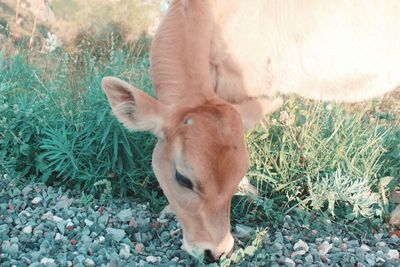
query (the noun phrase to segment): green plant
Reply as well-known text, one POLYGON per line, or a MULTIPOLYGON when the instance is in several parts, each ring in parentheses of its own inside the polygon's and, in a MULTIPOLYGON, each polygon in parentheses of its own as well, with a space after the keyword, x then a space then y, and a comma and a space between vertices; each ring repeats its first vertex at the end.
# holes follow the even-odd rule
POLYGON ((20 177, 16 180, 20 183, 32 180, 59 185, 64 184, 78 188, 95 195, 104 189, 93 185, 104 178, 112 183, 112 194, 121 196, 131 193, 143 196, 144 187, 155 188, 156 182, 151 170, 151 153, 155 140, 149 133, 130 133, 114 118, 100 84, 101 78, 107 75, 117 75, 128 80, 147 90, 151 90, 151 81, 148 70, 149 63, 147 58, 139 58, 110 46, 109 50, 100 55, 94 55, 87 51, 83 54, 69 55, 61 50, 45 55, 46 59, 38 61, 38 67, 33 66, 29 61, 33 57, 21 53, 13 57, 3 53, 0 59, 0 172, 9 174, 10 177, 20 177), (126 68, 127 61, 131 63, 130 68, 126 68))
POLYGON ((86 206, 90 205, 93 201, 94 200, 94 196, 90 194, 87 194, 84 192, 83 191, 80 197, 79 202, 83 205, 81 206, 86 206))
MULTIPOLYGON (((110 181, 106 179, 103 179, 94 183, 94 186, 100 189, 100 188, 104 188, 103 189, 100 194, 100 203, 105 203, 109 202, 112 198, 112 186, 110 181)), ((100 191, 99 189, 98 191, 100 191)))
POLYGON ((355 114, 346 112, 341 106, 329 103, 306 103, 292 96, 283 109, 269 118, 247 137, 250 151, 251 164, 249 177, 256 186, 261 194, 256 200, 247 205, 250 211, 263 210, 267 217, 275 216, 277 208, 288 212, 294 207, 308 204, 312 202, 314 206, 309 207, 321 208, 314 192, 321 192, 322 188, 328 187, 326 193, 335 190, 342 195, 336 194, 336 198, 332 199, 328 208, 330 212, 334 212, 333 205, 339 202, 343 201, 351 205, 356 215, 370 216, 374 214, 368 207, 372 207, 372 203, 381 204, 380 210, 384 209, 379 192, 390 188, 380 188, 380 179, 386 176, 387 171, 384 166, 396 165, 393 160, 388 158, 385 140, 393 138, 390 127, 382 126, 378 123, 373 124, 366 113, 360 112, 355 114), (346 193, 340 192, 340 188, 352 185, 355 191, 346 193), (359 195, 357 201, 356 185, 363 185, 362 201, 359 195), (366 210, 361 211, 356 209, 360 203, 366 210), (337 176, 338 172, 343 175, 342 180, 337 176), (370 188, 374 193, 368 194, 370 188), (334 184, 337 189, 331 189, 334 184))
MULTIPOLYGON (((125 79, 153 95, 148 55, 140 56, 138 51, 124 49, 117 45, 112 34, 106 40, 107 45, 92 50, 89 43, 82 44, 82 52, 75 54, 67 53, 60 48, 39 57, 21 52, 11 56, 3 50, 0 54, 0 171, 15 179, 20 184, 33 180, 58 185, 62 184, 80 189, 93 196, 123 196, 129 193, 149 201, 159 211, 166 202, 151 169, 151 156, 155 138, 147 133, 127 131, 113 116, 100 84, 103 76, 114 75, 125 79), (97 183, 106 180, 108 185, 97 183)), ((308 102, 295 97, 290 97, 281 111, 265 119, 263 123, 247 136, 251 165, 247 176, 257 187, 260 193, 259 197, 236 196, 233 203, 233 219, 238 220, 279 220, 288 212, 300 205, 309 208, 320 207, 324 210, 337 212, 328 205, 317 205, 318 199, 311 200, 311 193, 325 185, 333 185, 338 171, 349 180, 349 186, 365 181, 365 188, 379 194, 377 201, 380 209, 385 210, 387 191, 395 188, 398 184, 400 165, 400 128, 393 123, 394 115, 380 112, 373 116, 375 110, 348 112, 339 104, 308 102), (383 177, 393 177, 390 183, 383 183, 383 177)), ((341 208, 343 203, 349 204, 351 214, 355 204, 354 193, 348 192, 334 200, 334 206, 341 208)), ((376 195, 366 195, 370 204, 376 195)), ((346 184, 344 179, 335 186, 340 187, 346 184)), ((368 215, 372 213, 357 212, 362 215, 368 215)))
POLYGON ((370 182, 368 177, 358 178, 354 178, 343 174, 339 168, 334 174, 322 177, 318 177, 313 183, 309 177, 308 181, 309 185, 309 196, 303 203, 309 203, 314 209, 319 210, 323 207, 326 202, 328 203, 328 211, 333 215, 335 215, 334 210, 338 202, 344 202, 352 207, 352 213, 346 215, 350 217, 357 217, 360 215, 367 217, 371 217, 375 215, 382 215, 382 210, 377 205, 380 201, 380 194, 372 192, 371 188, 369 184, 370 182))

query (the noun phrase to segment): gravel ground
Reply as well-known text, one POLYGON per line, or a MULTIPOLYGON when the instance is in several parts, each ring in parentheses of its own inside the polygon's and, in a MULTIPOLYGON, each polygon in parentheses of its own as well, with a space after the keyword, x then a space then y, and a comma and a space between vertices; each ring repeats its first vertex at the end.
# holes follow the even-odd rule
MULTIPOLYGON (((179 224, 172 216, 160 220, 157 214, 150 212, 148 204, 139 203, 131 199, 115 200, 104 206, 94 203, 84 204, 77 193, 37 184, 31 184, 20 189, 8 186, 4 179, 0 179, 0 265, 5 267, 10 266, 183 266, 197 266, 202 265, 180 249, 182 234, 179 224)), ((234 258, 222 261, 222 266, 288 266, 400 266, 399 254, 400 240, 398 236, 385 233, 367 234, 355 227, 342 225, 322 219, 314 218, 313 222, 305 223, 306 216, 285 216, 284 223, 278 227, 270 227, 264 235, 256 234, 255 228, 248 225, 238 224, 234 226, 236 237, 243 248, 234 252, 234 258), (258 236, 258 249, 250 245, 258 236), (234 259, 241 263, 234 264, 234 259)))

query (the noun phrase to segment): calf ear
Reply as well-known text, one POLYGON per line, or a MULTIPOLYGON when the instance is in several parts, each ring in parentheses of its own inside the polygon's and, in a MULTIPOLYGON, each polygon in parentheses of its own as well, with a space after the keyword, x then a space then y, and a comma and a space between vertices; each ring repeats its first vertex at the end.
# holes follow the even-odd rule
POLYGON ((114 114, 121 123, 127 128, 131 130, 144 131, 149 131, 161 138, 162 134, 163 116, 165 116, 166 107, 157 100, 124 81, 114 77, 103 77, 102 84, 103 89, 106 94, 114 114))
POLYGON ((263 98, 259 99, 254 99, 241 104, 236 104, 235 106, 239 111, 241 115, 243 124, 243 128, 247 131, 252 130, 256 125, 258 123, 262 120, 265 115, 270 114, 278 110, 281 106, 283 102, 281 98, 270 99, 268 98, 263 98))

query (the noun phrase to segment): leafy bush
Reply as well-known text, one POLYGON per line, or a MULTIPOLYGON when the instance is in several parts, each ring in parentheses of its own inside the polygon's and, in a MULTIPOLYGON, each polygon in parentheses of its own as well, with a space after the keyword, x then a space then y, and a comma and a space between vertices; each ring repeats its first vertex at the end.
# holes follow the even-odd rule
POLYGON ((269 216, 275 217, 277 208, 287 211, 299 205, 316 209, 326 209, 335 215, 335 208, 344 205, 350 206, 349 215, 360 215, 367 216, 380 215, 385 208, 383 199, 389 189, 393 188, 394 183, 382 186, 381 179, 388 175, 398 175, 398 164, 395 159, 399 156, 399 136, 395 136, 395 126, 385 126, 378 121, 372 120, 366 112, 352 113, 345 112, 342 106, 330 103, 317 103, 301 101, 295 97, 291 97, 282 111, 277 113, 269 118, 259 127, 248 136, 249 145, 252 165, 248 175, 257 186, 261 194, 252 201, 248 211, 257 213, 252 208, 257 210, 261 209, 269 216))
POLYGON ((137 58, 114 49, 99 57, 86 53, 82 55, 71 56, 61 51, 47 55, 44 61, 52 64, 35 68, 29 62, 30 56, 21 54, 8 58, 5 54, 1 55, 0 79, 0 171, 16 178, 21 184, 27 180, 36 180, 60 185, 65 184, 83 189, 94 194, 101 194, 104 189, 95 186, 96 182, 106 179, 111 182, 113 193, 121 196, 130 191, 143 196, 142 188, 150 185, 152 189, 156 183, 151 170, 151 155, 155 139, 148 133, 128 133, 110 112, 110 108, 100 84, 102 77, 106 75, 116 75, 131 81, 139 87, 150 91, 149 63, 147 58, 137 58), (126 61, 132 64, 127 66, 126 61))
MULTIPOLYGON (((20 184, 32 180, 81 188, 86 192, 85 202, 90 201, 93 194, 106 201, 110 194, 121 196, 131 193, 149 200, 156 208, 160 208, 165 202, 151 169, 151 156, 155 138, 147 133, 128 133, 113 115, 100 85, 102 76, 113 75, 123 78, 152 94, 148 56, 138 56, 134 50, 116 49, 112 34, 107 46, 95 50, 85 49, 86 53, 73 55, 63 52, 61 48, 51 53, 37 57, 20 52, 10 58, 4 51, 0 56, 0 172, 6 173, 20 184)), ((265 119, 263 124, 247 136, 251 161, 248 177, 258 186, 261 195, 250 200, 243 197, 235 198, 233 207, 238 220, 245 213, 251 213, 253 219, 276 218, 297 206, 328 210, 334 214, 341 213, 336 209, 344 207, 348 216, 380 214, 385 207, 387 190, 395 186, 400 173, 400 129, 382 114, 372 118, 368 112, 350 113, 337 104, 308 102, 291 96, 283 110, 265 119), (388 176, 394 177, 390 183, 383 179, 388 176)))

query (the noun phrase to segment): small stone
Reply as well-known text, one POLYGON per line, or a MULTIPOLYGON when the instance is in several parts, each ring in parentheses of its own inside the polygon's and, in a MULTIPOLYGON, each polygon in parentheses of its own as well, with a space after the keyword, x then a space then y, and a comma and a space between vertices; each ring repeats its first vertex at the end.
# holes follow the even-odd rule
POLYGON ((96 264, 95 263, 92 259, 88 258, 84 260, 84 265, 87 267, 92 267, 96 264))
POLYGON ((60 233, 56 233, 55 238, 53 239, 57 240, 61 240, 62 236, 60 233))
POLYGON ((296 264, 293 260, 289 258, 285 258, 284 262, 286 266, 288 266, 292 267, 296 266, 296 264))
POLYGON ((291 258, 293 259, 294 258, 297 256, 301 256, 306 254, 306 251, 304 250, 298 250, 296 251, 291 254, 291 258))
POLYGON ((46 213, 41 216, 42 221, 43 220, 47 220, 45 219, 49 220, 53 220, 52 219, 54 215, 51 211, 47 211, 46 213))
POLYGON ((137 221, 133 218, 132 218, 129 223, 129 226, 135 228, 139 227, 138 226, 138 225, 137 221))
POLYGON ((253 230, 252 228, 242 224, 237 224, 235 228, 237 233, 237 237, 240 238, 249 238, 251 237, 251 233, 253 230))
POLYGON ((66 234, 65 233, 65 221, 62 221, 56 224, 57 228, 62 235, 66 234))
POLYGON ((142 254, 144 251, 144 245, 141 243, 137 243, 135 247, 135 249, 138 254, 142 254))
POLYGON ((8 241, 3 241, 2 246, 1 245, 2 250, 5 254, 16 255, 17 255, 19 251, 19 247, 18 244, 10 244, 10 242, 8 241))
POLYGON ((55 264, 55 260, 54 259, 45 257, 46 258, 42 258, 40 262, 42 264, 46 266, 53 266, 55 264))
POLYGON ((377 241, 376 246, 381 248, 386 246, 386 243, 382 241, 379 242, 378 243, 377 241))
POLYGON ((129 209, 122 210, 116 215, 119 220, 123 222, 127 222, 131 220, 132 216, 132 211, 129 207, 129 209))
POLYGON ((105 242, 105 237, 103 236, 99 236, 99 243, 102 244, 105 242))
POLYGON ((82 243, 86 244, 90 244, 92 243, 92 239, 88 236, 86 235, 82 235, 81 238, 82 243))
POLYGON ((55 206, 56 209, 62 209, 69 208, 73 202, 73 199, 71 198, 66 197, 68 196, 62 196, 59 200, 55 206))
POLYGON ((376 260, 377 263, 385 263, 386 262, 383 258, 379 257, 377 257, 376 260))
POLYGON ((53 216, 51 220, 56 223, 60 223, 64 221, 63 218, 57 216, 53 216))
POLYGON ((388 259, 391 260, 398 260, 399 258, 399 251, 395 249, 390 249, 387 254, 388 259))
POLYGON ((114 241, 120 242, 125 236, 126 234, 124 230, 113 228, 107 228, 106 231, 107 233, 111 234, 112 237, 114 241))
POLYGON ((153 256, 147 256, 146 259, 146 261, 150 263, 154 263, 158 262, 158 258, 153 256))
POLYGON ((296 242, 294 246, 293 247, 293 248, 295 251, 300 250, 304 250, 305 252, 309 251, 309 247, 307 243, 300 239, 298 242, 296 242))
POLYGON ((367 263, 368 263, 369 266, 374 266, 375 264, 375 260, 376 258, 374 254, 367 254, 365 258, 367 263))
POLYGON ((101 215, 98 219, 98 223, 100 224, 107 225, 109 217, 109 216, 108 214, 105 214, 101 215))
POLYGON ((278 242, 274 242, 273 246, 278 250, 283 250, 284 247, 283 244, 282 244, 278 242))
POLYGON ((321 256, 325 256, 332 248, 333 247, 332 244, 331 244, 326 241, 325 241, 318 247, 318 251, 321 256))
POLYGON ((319 245, 324 241, 322 238, 316 238, 315 242, 318 246, 319 245))
POLYGON ((3 224, 1 225, 0 226, 0 235, 7 235, 10 229, 8 225, 7 224, 3 224))
POLYGON ((351 240, 347 242, 348 246, 352 248, 359 247, 359 241, 357 240, 351 240))
POLYGON ((339 238, 335 236, 335 237, 332 238, 333 243, 336 245, 340 244, 340 240, 341 242, 340 238, 339 238))
POLYGON ((312 254, 308 254, 305 258, 305 261, 308 263, 313 263, 314 260, 312 254))
POLYGON ((160 239, 163 241, 165 241, 169 239, 170 237, 169 232, 167 231, 163 231, 160 235, 160 239))
POLYGON ((32 185, 27 185, 22 189, 22 193, 25 197, 26 196, 32 191, 32 185))
POLYGON ((89 220, 90 219, 85 219, 84 221, 86 225, 90 227, 91 226, 94 224, 93 221, 89 220))
POLYGON ((127 260, 127 259, 131 256, 130 249, 129 245, 124 244, 123 248, 120 249, 119 256, 121 256, 123 258, 127 260))
POLYGON ((362 244, 360 248, 362 250, 360 251, 367 252, 371 251, 370 247, 368 245, 362 244))
POLYGON ((340 250, 343 252, 346 252, 348 249, 348 247, 346 243, 342 243, 340 246, 340 250))
POLYGON ((36 197, 30 202, 35 205, 36 205, 42 201, 42 198, 40 197, 36 197))
POLYGON ((22 231, 23 233, 27 234, 31 234, 33 230, 32 226, 28 225, 29 226, 24 227, 22 231))

